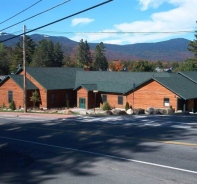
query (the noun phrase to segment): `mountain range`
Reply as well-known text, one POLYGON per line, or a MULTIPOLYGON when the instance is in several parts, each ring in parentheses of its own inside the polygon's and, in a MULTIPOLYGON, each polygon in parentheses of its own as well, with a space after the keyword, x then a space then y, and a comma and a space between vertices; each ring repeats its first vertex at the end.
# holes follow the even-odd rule
MULTIPOLYGON (((104 42, 106 52, 105 54, 108 60, 108 61, 119 60, 137 60, 139 59, 151 61, 183 61, 189 57, 193 57, 193 53, 191 53, 188 49, 189 40, 181 38, 176 38, 178 39, 172 39, 170 40, 153 43, 142 43, 122 45, 110 44, 105 44, 104 42)), ((48 39, 55 43, 59 42, 61 44, 63 52, 66 54, 69 54, 76 53, 78 44, 78 42, 72 40, 67 38, 68 37, 56 36, 49 36, 37 34, 30 35, 30 36, 37 44, 40 40, 44 39, 48 39)), ((14 47, 17 42, 18 42, 20 37, 17 37, 9 40, 3 43, 9 47, 14 47)), ((1 34, 0 37, 0 41, 2 41, 13 37, 16 35, 8 34, 1 34)), ((88 43, 92 52, 95 48, 99 43, 88 43)))

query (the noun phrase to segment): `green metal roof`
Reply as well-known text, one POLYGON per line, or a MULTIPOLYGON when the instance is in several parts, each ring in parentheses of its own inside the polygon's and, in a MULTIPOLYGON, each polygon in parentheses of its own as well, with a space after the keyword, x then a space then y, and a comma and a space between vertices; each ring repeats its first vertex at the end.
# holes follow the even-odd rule
MULTIPOLYGON (((107 92, 114 93, 125 94, 133 90, 134 88, 139 86, 153 79, 173 92, 179 96, 184 99, 190 99, 197 98, 197 72, 180 72, 177 74, 172 73, 154 72, 120 72, 98 71, 85 71, 80 68, 63 68, 55 67, 41 68, 27 67, 27 72, 36 80, 47 90, 70 89, 76 89, 82 86, 89 91, 97 90, 101 92, 107 92)), ((23 89, 23 77, 15 77, 18 75, 10 75, 23 89)), ((28 88, 36 88, 31 82, 28 88)))
POLYGON ((187 78, 195 82, 196 84, 197 82, 197 71, 182 71, 184 72, 179 72, 180 75, 182 75, 187 78))
MULTIPOLYGON (((19 85, 21 89, 24 89, 24 77, 21 75, 9 75, 8 78, 11 78, 15 83, 19 85)), ((38 89, 32 82, 27 79, 26 80, 26 89, 29 90, 34 90, 38 89)))
POLYGON ((76 79, 75 88, 83 84, 97 84, 97 89, 100 91, 104 92, 108 92, 124 94, 132 90, 135 83, 135 87, 139 86, 140 85, 149 80, 155 76, 158 76, 169 77, 169 73, 143 72, 119 72, 99 71, 85 71, 87 72, 78 71, 76 75, 76 79))
POLYGON ((189 79, 181 75, 177 74, 171 74, 170 77, 154 77, 155 82, 156 81, 170 90, 182 98, 186 100, 191 99, 197 98, 197 84, 192 81, 189 79))
POLYGON ((44 68, 40 67, 27 67, 27 73, 29 74, 37 81, 47 90, 69 89, 73 89, 75 86, 76 72, 79 71, 84 70, 80 68, 68 68, 52 67, 48 67, 44 68))

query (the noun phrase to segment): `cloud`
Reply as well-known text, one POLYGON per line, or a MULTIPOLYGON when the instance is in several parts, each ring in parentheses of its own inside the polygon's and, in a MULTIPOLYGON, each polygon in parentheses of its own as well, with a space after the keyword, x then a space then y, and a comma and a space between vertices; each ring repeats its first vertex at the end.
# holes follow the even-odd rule
MULTIPOLYGON (((183 37, 187 34, 179 31, 187 31, 196 30, 196 21, 197 13, 196 9, 197 5, 197 0, 138 0, 140 7, 144 11, 150 8, 156 8, 163 4, 161 3, 167 3, 175 6, 171 10, 159 12, 152 13, 150 17, 146 18, 146 20, 142 20, 130 22, 125 22, 118 24, 113 25, 113 27, 99 32, 111 32, 113 33, 90 34, 86 34, 82 37, 89 42, 100 42, 101 39, 103 43, 124 44, 128 44, 144 42, 152 42, 179 37, 183 37)), ((80 36, 76 35, 76 38, 80 36)))
POLYGON ((164 1, 165 3, 165 0, 139 0, 139 5, 141 6, 141 10, 144 11, 148 9, 150 7, 154 8, 158 8, 164 1))
MULTIPOLYGON (((150 20, 142 21, 137 21, 119 24, 114 25, 115 29, 119 31, 126 32, 169 32, 169 34, 164 33, 158 34, 160 33, 146 34, 137 34, 131 35, 129 36, 133 38, 128 39, 133 42, 134 41, 138 40, 138 42, 142 41, 146 41, 157 40, 167 38, 174 36, 180 36, 180 32, 178 31, 186 31, 195 30, 196 28, 196 23, 197 12, 195 7, 197 7, 197 1, 195 0, 189 0, 191 1, 185 0, 161 0, 161 2, 167 2, 177 6, 177 7, 168 11, 162 12, 153 13, 149 19, 150 20)), ((158 6, 157 0, 153 1, 154 0, 139 0, 140 3, 144 3, 144 9, 149 7, 152 6, 158 6), (154 5, 151 3, 155 3, 154 5)))
POLYGON ((75 18, 73 19, 72 20, 72 26, 76 26, 80 24, 88 24, 94 21, 94 19, 86 18, 75 18))
POLYGON ((75 36, 74 36, 70 39, 78 41, 82 39, 85 40, 87 40, 89 42, 95 42, 93 41, 97 42, 99 40, 104 40, 110 38, 108 37, 113 38, 113 36, 116 37, 116 32, 118 31, 114 30, 110 29, 111 30, 107 29, 109 30, 103 30, 99 32, 93 32, 75 34, 75 36))

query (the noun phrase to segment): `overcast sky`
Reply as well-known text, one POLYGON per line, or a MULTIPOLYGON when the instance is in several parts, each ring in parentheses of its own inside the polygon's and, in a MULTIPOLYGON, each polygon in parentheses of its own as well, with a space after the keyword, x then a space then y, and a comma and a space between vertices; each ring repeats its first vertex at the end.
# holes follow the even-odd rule
MULTIPOLYGON (((197 28, 197 9, 197 0, 114 0, 110 2, 98 7, 74 16, 64 20, 30 33, 28 34, 32 34, 36 33, 46 35, 64 36, 69 38, 78 42, 82 39, 87 40, 88 43, 97 43, 101 42, 108 43, 125 45, 125 44, 157 42, 174 38, 185 38, 191 40, 195 39, 194 35, 197 28)), ((1 11, 0 22, 0 32, 4 32, 14 34, 18 34, 22 33, 24 24, 26 26, 28 31, 55 21, 74 14, 101 3, 106 2, 106 0, 23 0, 18 1, 14 0, 1 0, 0 13, 1 11), (26 19, 30 19, 23 22, 22 21, 26 19)))

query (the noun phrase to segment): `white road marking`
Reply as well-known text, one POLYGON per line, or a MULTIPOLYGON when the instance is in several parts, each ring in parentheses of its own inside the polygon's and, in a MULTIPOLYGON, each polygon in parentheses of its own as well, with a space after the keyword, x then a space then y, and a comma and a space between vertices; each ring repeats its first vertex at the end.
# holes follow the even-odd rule
POLYGON ((142 161, 138 160, 131 159, 115 156, 105 154, 94 152, 83 150, 78 149, 74 148, 71 148, 59 146, 47 144, 36 142, 13 138, 0 136, 0 138, 9 140, 23 142, 33 144, 44 146, 55 148, 61 149, 74 151, 83 153, 95 155, 102 156, 110 158, 132 162, 148 165, 154 166, 157 167, 166 168, 168 169, 180 171, 190 173, 197 174, 197 171, 194 171, 180 168, 168 166, 166 165, 157 164, 149 162, 142 161))
POLYGON ((183 125, 173 125, 170 127, 176 128, 187 129, 191 129, 191 126, 183 125))

